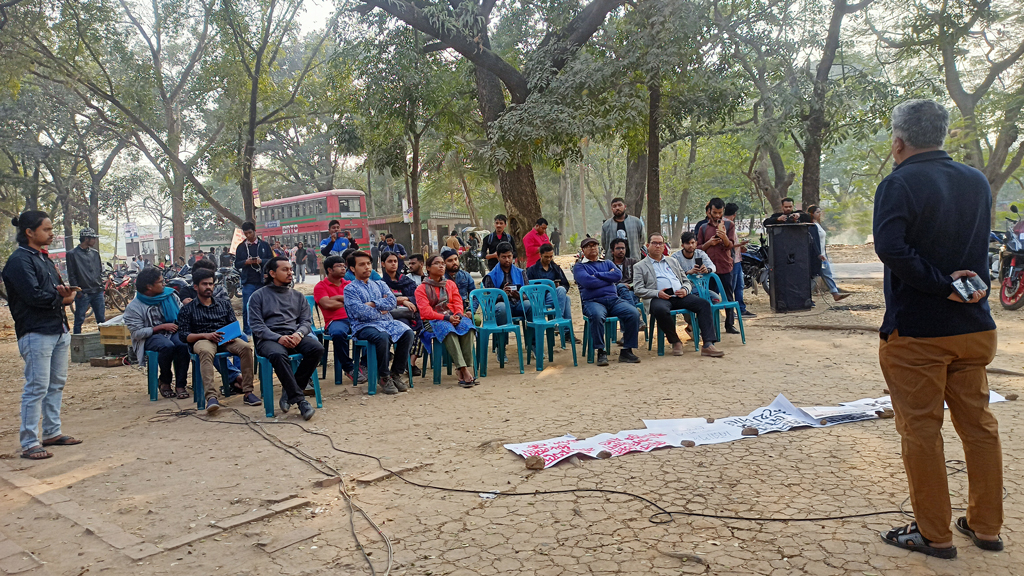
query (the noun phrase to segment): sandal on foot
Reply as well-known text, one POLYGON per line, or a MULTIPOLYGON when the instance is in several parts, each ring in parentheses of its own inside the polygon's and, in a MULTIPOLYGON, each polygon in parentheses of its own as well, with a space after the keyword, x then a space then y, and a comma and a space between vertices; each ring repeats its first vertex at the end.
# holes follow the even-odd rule
POLYGON ((465 388, 472 388, 473 386, 473 382, 471 381, 467 381, 459 380, 459 382, 458 383, 460 387, 465 388))
POLYGON ((41 446, 37 446, 22 452, 21 457, 22 458, 33 460, 40 460, 49 458, 53 456, 53 454, 48 452, 41 446))
POLYGON ((160 394, 165 398, 171 398, 175 396, 171 388, 170 384, 160 384, 159 387, 160 394))
POLYGON ((944 559, 954 559, 957 555, 956 547, 942 548, 931 547, 931 542, 919 532, 917 524, 914 522, 907 526, 895 528, 887 532, 880 532, 881 539, 886 543, 896 547, 944 559))
POLYGON ((186 388, 176 388, 176 395, 177 399, 187 399, 191 396, 186 388))
POLYGON ((68 446, 80 444, 84 441, 65 435, 61 435, 50 439, 44 440, 43 439, 42 446, 68 446))
POLYGON ((981 549, 991 551, 1001 551, 1004 549, 1003 542, 1000 538, 996 540, 984 540, 977 537, 975 532, 968 525, 966 517, 958 517, 955 523, 957 530, 971 539, 975 546, 981 549))

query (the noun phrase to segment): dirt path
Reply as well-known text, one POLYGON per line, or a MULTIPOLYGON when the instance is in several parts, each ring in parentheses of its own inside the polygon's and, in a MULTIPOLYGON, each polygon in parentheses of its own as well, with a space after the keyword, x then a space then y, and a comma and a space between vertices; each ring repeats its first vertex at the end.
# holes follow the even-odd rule
MULTIPOLYGON (((855 294, 834 310, 819 299, 813 312, 773 316, 764 294, 748 295, 748 304, 759 316, 746 322, 747 344, 728 336, 723 360, 702 359, 691 350, 682 359, 641 350, 642 365, 592 366, 572 367, 571 353, 559 351, 544 372, 492 365, 481 386, 463 391, 446 375, 439 387, 417 378, 415 390, 396 396, 367 396, 364 388, 333 385, 333 366, 323 384, 324 407, 306 427, 330 435, 338 448, 377 455, 389 466, 432 463, 405 476, 420 483, 474 490, 468 495, 413 487, 393 478, 364 486, 353 479, 379 469, 373 460, 333 451, 326 439, 302 433, 296 426, 266 424, 263 428, 342 472, 356 502, 376 521, 395 547, 393 574, 425 575, 516 574, 878 574, 1019 574, 1024 558, 1016 539, 1023 521, 1024 438, 1020 425, 1024 402, 1006 402, 993 407, 1001 422, 1006 471, 1006 553, 983 555, 957 534, 960 559, 950 562, 910 555, 878 542, 877 531, 909 520, 896 515, 819 523, 766 523, 678 517, 669 524, 650 523, 651 508, 624 496, 585 494, 483 499, 475 491, 522 491, 602 488, 634 492, 675 510, 735 515, 805 517, 897 509, 907 493, 892 419, 781 433, 724 445, 660 450, 605 460, 566 461, 546 471, 527 471, 522 459, 501 448, 501 443, 534 440, 570 433, 578 437, 642 427, 641 418, 719 417, 744 414, 783 393, 797 405, 824 405, 884 394, 877 362, 877 336, 851 327, 878 325, 881 315, 881 288, 871 283, 843 285, 855 294), (800 325, 827 326, 835 330, 800 330, 800 325)), ((369 574, 350 531, 348 509, 336 486, 315 486, 324 475, 269 443, 228 410, 212 422, 169 414, 190 405, 147 401, 144 375, 135 368, 96 368, 72 364, 63 413, 65 431, 87 440, 81 446, 56 449, 56 457, 36 464, 15 458, 22 365, 11 333, 0 340, 0 439, 7 453, 0 463, 0 573, 11 572, 18 558, 35 574, 71 575, 98 574, 369 574), (268 510, 283 493, 309 499, 309 503, 136 560, 130 555, 171 542, 252 510, 268 510), (256 543, 271 537, 276 542, 299 529, 318 529, 318 535, 270 554, 256 543)), ((1024 332, 1018 314, 995 311, 1001 341, 994 367, 1024 371, 1024 332)), ((356 531, 381 575, 387 556, 379 536, 365 521, 356 520, 356 531)), ((993 375, 993 389, 1024 394, 1024 380, 993 375)), ((253 419, 263 420, 262 408, 246 407, 234 396, 224 403, 253 419)), ((966 501, 966 477, 950 477, 955 506, 966 501)), ((947 458, 964 458, 951 426, 946 426, 947 458)), ((303 423, 293 410, 276 421, 303 423)))

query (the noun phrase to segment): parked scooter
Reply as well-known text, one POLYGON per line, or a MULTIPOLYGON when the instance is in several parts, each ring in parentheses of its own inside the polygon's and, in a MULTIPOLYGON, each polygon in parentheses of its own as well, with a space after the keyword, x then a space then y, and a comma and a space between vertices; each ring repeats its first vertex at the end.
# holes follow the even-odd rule
POLYGON ((768 293, 769 285, 768 258, 768 251, 765 242, 765 238, 762 234, 760 237, 760 244, 747 244, 745 252, 742 252, 742 268, 744 276, 744 288, 750 290, 755 294, 757 293, 757 285, 760 284, 765 293, 768 293))
POLYGON ((1024 225, 1016 205, 1011 205, 1010 210, 1016 216, 1015 220, 1006 217, 1006 240, 999 253, 999 268, 1000 302, 1004 309, 1014 310, 1024 307, 1024 225))

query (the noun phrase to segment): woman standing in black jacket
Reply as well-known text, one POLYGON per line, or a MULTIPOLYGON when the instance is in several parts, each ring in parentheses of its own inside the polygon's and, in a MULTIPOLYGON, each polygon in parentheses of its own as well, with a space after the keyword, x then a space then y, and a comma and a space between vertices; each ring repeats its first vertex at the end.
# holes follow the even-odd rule
POLYGON ((67 378, 70 335, 64 307, 72 302, 79 288, 65 285, 46 249, 54 238, 52 222, 44 211, 27 211, 11 220, 16 229, 18 246, 5 265, 2 276, 8 291, 9 306, 14 320, 19 352, 25 363, 25 382, 22 396, 20 438, 23 458, 37 460, 52 457, 45 447, 73 445, 81 441, 61 433, 60 413, 63 389, 67 378), (42 421, 42 435, 39 434, 40 417, 42 421))

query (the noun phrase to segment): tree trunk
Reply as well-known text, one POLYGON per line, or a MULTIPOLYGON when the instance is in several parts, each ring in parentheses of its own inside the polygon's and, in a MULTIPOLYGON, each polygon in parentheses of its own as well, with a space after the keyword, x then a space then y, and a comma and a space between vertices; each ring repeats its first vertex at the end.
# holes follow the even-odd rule
POLYGON ((460 179, 471 221, 474 226, 480 226, 481 222, 479 218, 475 207, 467 180, 464 173, 460 173, 460 179))
POLYGON ((625 190, 624 198, 626 206, 626 213, 632 215, 639 216, 643 213, 644 199, 646 192, 646 182, 648 171, 648 155, 646 147, 642 148, 632 148, 627 151, 625 190))
POLYGON ((411 139, 412 157, 410 173, 410 204, 413 211, 412 222, 410 229, 412 233, 412 245, 410 250, 419 252, 419 247, 422 243, 422 237, 420 211, 418 194, 421 175, 420 168, 420 134, 415 132, 411 132, 411 139))
POLYGON ((661 221, 660 166, 660 115, 661 97, 660 74, 656 73, 649 86, 649 97, 648 160, 646 193, 647 191, 647 231, 648 235, 662 230, 661 221))
MULTIPOLYGON (((536 221, 542 214, 533 171, 531 164, 522 164, 511 169, 498 168, 499 191, 503 199, 509 221, 509 233, 517 240, 517 254, 526 254, 522 242, 523 235, 531 229, 536 221)), ((502 86, 496 75, 475 65, 475 76, 479 106, 485 125, 489 127, 505 111, 505 99, 502 86)), ((484 37, 485 45, 489 45, 489 41, 484 37)))
POLYGON ((556 208, 558 213, 558 221, 557 225, 558 229, 564 233, 566 231, 565 224, 565 218, 566 204, 565 200, 566 186, 566 171, 567 167, 563 167, 563 169, 559 175, 559 186, 556 204, 556 208))
POLYGON ((372 186, 371 169, 367 163, 367 171, 366 175, 367 179, 366 201, 368 214, 372 217, 376 216, 375 215, 375 210, 373 206, 372 197, 372 186))
POLYGON ((686 166, 685 184, 680 192, 675 221, 672 232, 673 237, 672 241, 678 241, 683 231, 685 221, 686 223, 688 199, 691 190, 690 181, 692 167, 696 161, 697 157, 697 147, 698 139, 695 134, 691 134, 690 141, 689 153, 686 166))

